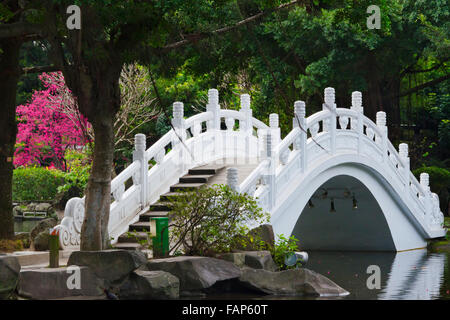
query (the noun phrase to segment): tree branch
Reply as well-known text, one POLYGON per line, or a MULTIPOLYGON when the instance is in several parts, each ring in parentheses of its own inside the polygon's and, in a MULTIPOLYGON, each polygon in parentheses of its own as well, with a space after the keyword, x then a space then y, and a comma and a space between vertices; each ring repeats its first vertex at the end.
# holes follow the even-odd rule
POLYGON ((61 71, 61 68, 60 68, 56 66, 37 66, 35 67, 27 67, 22 69, 22 74, 38 73, 47 72, 54 72, 61 71))
POLYGON ((15 23, 0 24, 0 39, 9 38, 14 38, 27 36, 34 35, 39 35, 41 30, 37 27, 39 26, 26 22, 13 22, 15 23))
POLYGON ((198 41, 205 38, 215 35, 222 34, 240 27, 240 26, 245 25, 271 13, 290 7, 301 2, 301 0, 297 0, 287 3, 283 4, 273 9, 267 10, 259 13, 255 15, 251 16, 232 25, 220 28, 213 31, 186 35, 184 35, 185 39, 165 46, 161 49, 164 51, 172 50, 185 45, 189 43, 198 41))
POLYGON ((402 97, 408 95, 409 95, 425 88, 439 83, 444 81, 450 78, 450 74, 446 74, 448 75, 443 76, 428 82, 422 84, 408 90, 399 94, 398 97, 402 97))

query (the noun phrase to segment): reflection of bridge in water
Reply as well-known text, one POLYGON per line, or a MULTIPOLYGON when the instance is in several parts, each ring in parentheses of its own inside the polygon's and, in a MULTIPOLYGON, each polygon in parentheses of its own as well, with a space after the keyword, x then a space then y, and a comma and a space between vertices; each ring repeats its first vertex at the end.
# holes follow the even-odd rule
POLYGON ((447 259, 445 254, 427 254, 427 250, 413 250, 398 253, 384 252, 326 252, 314 251, 309 253, 310 259, 306 267, 326 276, 350 292, 348 299, 417 300, 425 300, 438 299, 440 295, 440 290, 444 280, 444 269, 447 259), (367 268, 370 264, 380 266, 381 274, 381 289, 368 289, 366 282, 371 274, 367 274, 367 268))
MULTIPOLYGON (((270 114, 268 125, 253 117, 249 95, 241 95, 241 110, 224 110, 220 108, 217 90, 211 88, 205 112, 184 119, 184 111, 182 102, 174 102, 172 122, 175 130, 171 130, 147 150, 145 135, 136 134, 134 161, 111 182, 112 201, 108 229, 114 245, 122 235, 132 228, 148 228, 149 224, 143 217, 148 217, 149 206, 180 186, 182 179, 199 179, 199 177, 186 176, 190 169, 228 159, 233 159, 232 166, 241 162, 247 167, 228 168, 226 183, 237 191, 257 197, 259 205, 271 215, 271 223, 276 234, 294 235, 302 241, 302 249, 310 250, 399 251, 426 247, 426 240, 445 236, 446 231, 443 227, 443 215, 440 210, 438 196, 430 191, 428 174, 422 172, 419 182, 411 172, 407 144, 400 144, 399 151, 389 142, 385 112, 377 112, 376 123, 363 114, 361 92, 352 92, 352 108, 337 108, 333 88, 326 88, 322 110, 306 118, 305 102, 301 101, 294 102, 293 129, 282 139, 277 114, 270 114)), ((67 202, 64 218, 59 226, 61 247, 79 247, 80 233, 84 217, 84 199, 72 198, 67 202)), ((202 183, 190 183, 197 186, 202 183)))

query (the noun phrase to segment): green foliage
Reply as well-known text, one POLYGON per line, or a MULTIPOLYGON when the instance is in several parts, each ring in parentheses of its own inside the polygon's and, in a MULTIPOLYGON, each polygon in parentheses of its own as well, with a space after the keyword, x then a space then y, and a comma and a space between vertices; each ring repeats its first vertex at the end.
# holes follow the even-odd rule
POLYGON ((90 173, 91 167, 90 153, 89 148, 85 148, 83 151, 79 151, 68 149, 65 154, 66 163, 68 168, 67 172, 61 173, 64 179, 64 184, 58 187, 58 192, 65 192, 72 188, 76 188, 82 192, 84 191, 87 184, 90 173))
POLYGON ((21 167, 14 170, 12 191, 13 201, 40 201, 51 200, 55 197, 58 188, 64 184, 64 179, 60 171, 56 170, 50 170, 46 168, 38 167, 31 167, 23 168, 21 167))
POLYGON ((289 254, 293 254, 294 252, 299 251, 298 243, 298 239, 296 239, 293 235, 289 238, 287 238, 281 234, 275 242, 274 246, 269 246, 269 250, 271 254, 274 261, 280 269, 280 270, 284 270, 296 268, 301 266, 300 262, 293 266, 285 266, 285 259, 289 254))
POLYGON ((417 169, 413 171, 414 175, 419 179, 421 173, 425 172, 429 174, 430 183, 432 191, 438 194, 443 190, 450 188, 450 171, 444 168, 433 166, 423 167, 417 169))
POLYGON ((237 241, 248 232, 248 223, 259 224, 267 222, 269 217, 257 204, 256 200, 246 194, 237 193, 225 185, 215 185, 211 187, 203 187, 194 191, 183 192, 179 195, 171 197, 172 209, 170 213, 171 221, 169 228, 173 246, 169 252, 175 251, 183 246, 186 255, 202 255, 211 256, 217 253, 229 252, 235 246, 237 241))

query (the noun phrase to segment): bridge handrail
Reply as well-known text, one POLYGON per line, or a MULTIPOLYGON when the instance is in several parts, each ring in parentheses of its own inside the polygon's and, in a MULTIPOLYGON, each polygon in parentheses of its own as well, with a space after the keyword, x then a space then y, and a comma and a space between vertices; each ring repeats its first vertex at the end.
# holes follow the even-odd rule
POLYGON ((243 193, 247 193, 253 195, 256 190, 256 188, 258 181, 262 178, 266 171, 266 169, 269 163, 269 159, 264 159, 251 173, 239 186, 239 191, 243 193))
POLYGON ((175 136, 175 132, 171 129, 165 134, 155 143, 149 148, 145 151, 145 154, 148 161, 155 157, 158 153, 159 152, 172 142, 175 136))

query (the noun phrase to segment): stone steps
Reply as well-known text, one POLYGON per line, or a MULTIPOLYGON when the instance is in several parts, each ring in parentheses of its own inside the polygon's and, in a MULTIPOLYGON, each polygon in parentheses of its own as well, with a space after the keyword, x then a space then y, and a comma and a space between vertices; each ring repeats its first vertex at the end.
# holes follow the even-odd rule
POLYGON ((129 231, 118 237, 118 242, 113 246, 118 249, 133 250, 141 250, 145 248, 138 241, 147 240, 149 235, 146 232, 150 231, 150 219, 154 217, 167 217, 171 209, 171 203, 169 200, 170 197, 175 197, 181 193, 177 191, 187 191, 197 189, 204 185, 213 177, 222 170, 225 166, 215 165, 207 165, 198 168, 190 169, 187 175, 180 178, 178 183, 170 187, 170 192, 161 195, 159 201, 151 205, 148 211, 140 215, 138 222, 134 223, 129 226, 129 231))

